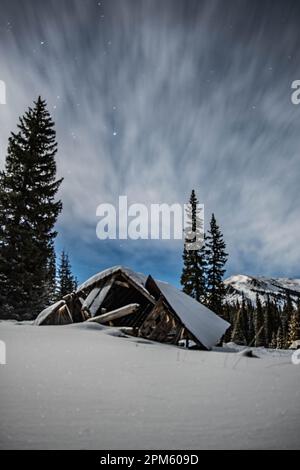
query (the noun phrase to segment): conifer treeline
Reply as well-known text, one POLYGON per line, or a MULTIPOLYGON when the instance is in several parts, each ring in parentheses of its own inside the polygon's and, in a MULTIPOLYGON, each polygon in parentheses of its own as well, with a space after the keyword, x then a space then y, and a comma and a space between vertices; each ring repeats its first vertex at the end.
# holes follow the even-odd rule
POLYGON ((261 298, 257 294, 255 306, 243 296, 242 301, 232 304, 226 303, 226 293, 223 280, 227 258, 226 246, 220 229, 213 213, 210 223, 210 228, 204 238, 204 243, 199 245, 196 250, 187 250, 187 243, 198 239, 202 221, 201 221, 197 198, 194 189, 191 194, 187 211, 187 225, 185 245, 183 255, 183 269, 181 277, 181 283, 183 287, 183 291, 208 307, 231 324, 223 339, 226 343, 231 341, 241 345, 282 349, 289 347, 293 341, 300 340, 300 299, 296 307, 289 294, 282 305, 267 297, 266 301, 262 303, 261 298))
POLYGON ((282 304, 268 298, 263 303, 257 293, 255 305, 248 301, 243 297, 241 302, 238 301, 232 305, 225 303, 223 309, 223 317, 231 323, 231 327, 226 333, 224 338, 225 342, 234 341, 236 344, 277 349, 286 349, 290 347, 293 342, 300 339, 300 300, 295 304, 288 293, 285 300, 282 304))

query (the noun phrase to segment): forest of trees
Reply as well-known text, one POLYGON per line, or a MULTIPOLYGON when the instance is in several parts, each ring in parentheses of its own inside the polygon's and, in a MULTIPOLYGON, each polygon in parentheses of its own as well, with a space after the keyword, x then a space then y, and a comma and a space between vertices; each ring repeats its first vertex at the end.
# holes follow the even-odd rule
POLYGON ((231 328, 226 332, 225 341, 232 341, 237 344, 278 349, 285 349, 290 347, 293 342, 300 339, 300 300, 295 305, 288 293, 283 303, 276 302, 268 297, 264 303, 257 294, 255 307, 250 301, 247 301, 244 297, 241 302, 237 302, 233 305, 225 303, 223 307, 223 318, 231 323, 231 328))
POLYGON ((0 318, 30 319, 35 317, 43 308, 53 302, 64 289, 66 285, 74 287, 76 283, 72 275, 68 258, 64 252, 60 268, 57 274, 55 249, 54 244, 57 233, 54 227, 62 208, 61 200, 56 200, 56 195, 63 180, 56 177, 56 163, 55 158, 57 151, 56 135, 53 122, 47 108, 46 102, 39 97, 32 107, 19 120, 18 131, 10 135, 4 171, 0 171, 0 318))
MULTIPOLYGON (((195 250, 188 251, 185 244, 183 255, 183 268, 181 278, 181 283, 184 292, 202 303, 231 324, 222 341, 235 343, 241 345, 282 349, 288 348, 293 342, 300 339, 300 298, 296 306, 288 293, 282 303, 276 302, 268 297, 263 303, 258 294, 254 305, 243 297, 241 302, 230 304, 226 301, 226 292, 223 281, 225 267, 228 257, 223 235, 213 213, 212 215, 209 230, 204 236, 204 242, 195 250)), ((195 234, 193 240, 194 242, 202 225, 198 207, 198 202, 194 189, 190 198, 187 212, 188 226, 186 233, 186 242, 191 242, 191 233, 195 234)))

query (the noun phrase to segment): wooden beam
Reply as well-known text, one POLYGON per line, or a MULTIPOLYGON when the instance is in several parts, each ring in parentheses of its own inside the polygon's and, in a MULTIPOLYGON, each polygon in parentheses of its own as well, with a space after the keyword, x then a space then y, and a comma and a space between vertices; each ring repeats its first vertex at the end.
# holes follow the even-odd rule
POLYGON ((101 289, 102 288, 96 287, 90 291, 88 295, 84 301, 82 306, 83 308, 87 307, 89 309, 95 299, 99 293, 101 289))
POLYGON ((129 284, 126 282, 121 281, 117 280, 115 282, 116 285, 129 289, 127 288, 130 288, 129 284))
POLYGON ((96 322, 102 324, 104 324, 115 320, 131 314, 136 312, 140 306, 139 304, 134 303, 117 309, 98 316, 97 317, 93 317, 87 320, 89 322, 96 322))
POLYGON ((92 317, 96 315, 98 311, 108 294, 115 281, 115 276, 109 278, 104 284, 98 294, 94 299, 92 303, 89 307, 89 311, 92 317))
POLYGON ((59 325, 60 324, 68 324, 73 323, 73 319, 67 304, 66 304, 59 308, 59 309, 56 315, 56 319, 59 325))

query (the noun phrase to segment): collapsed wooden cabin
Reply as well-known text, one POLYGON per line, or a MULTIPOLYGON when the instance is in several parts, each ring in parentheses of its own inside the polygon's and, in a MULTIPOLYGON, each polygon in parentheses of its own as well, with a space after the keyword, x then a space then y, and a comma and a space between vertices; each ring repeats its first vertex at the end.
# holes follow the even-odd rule
POLYGON ((133 335, 156 341, 177 345, 192 346, 201 349, 209 349, 217 343, 230 325, 204 306, 170 284, 159 281, 121 266, 117 266, 100 272, 82 284, 79 288, 40 313, 36 321, 36 325, 59 325, 82 322, 97 322, 104 325, 124 328, 133 335))

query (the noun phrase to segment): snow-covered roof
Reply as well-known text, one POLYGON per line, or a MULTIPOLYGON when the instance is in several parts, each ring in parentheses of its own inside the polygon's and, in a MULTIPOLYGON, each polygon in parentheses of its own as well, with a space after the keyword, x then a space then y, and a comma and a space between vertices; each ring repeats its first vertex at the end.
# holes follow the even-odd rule
POLYGON ((123 273, 135 283, 139 285, 142 288, 148 293, 145 288, 145 285, 147 278, 144 274, 135 272, 129 268, 121 265, 118 265, 104 270, 96 274, 83 283, 79 286, 76 292, 78 293, 83 290, 90 287, 99 282, 114 274, 119 273, 117 272, 123 273))
POLYGON ((165 282, 155 280, 156 284, 169 304, 189 331, 199 340, 202 345, 209 349, 218 343, 221 338, 229 327, 231 325, 203 305, 175 287, 165 282))

